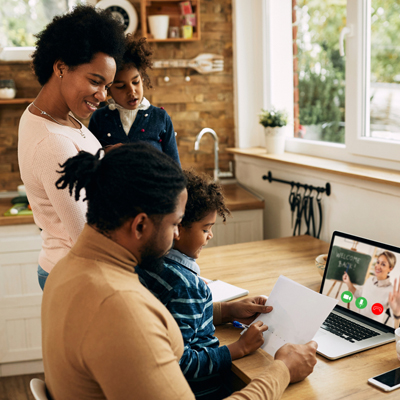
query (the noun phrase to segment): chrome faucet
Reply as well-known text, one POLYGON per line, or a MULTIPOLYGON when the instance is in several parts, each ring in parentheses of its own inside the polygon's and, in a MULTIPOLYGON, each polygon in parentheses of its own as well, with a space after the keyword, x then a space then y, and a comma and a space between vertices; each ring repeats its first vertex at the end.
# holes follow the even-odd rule
POLYGON ((194 146, 195 151, 198 151, 200 147, 200 141, 204 134, 209 133, 210 133, 214 140, 214 180, 218 180, 219 174, 219 166, 218 153, 219 149, 218 142, 218 137, 215 132, 215 131, 209 128, 205 128, 200 131, 201 132, 197 135, 194 146))
POLYGON ((219 163, 218 154, 219 148, 218 141, 218 137, 216 133, 213 129, 209 128, 205 128, 200 131, 200 132, 196 137, 195 143, 194 146, 195 151, 198 151, 200 147, 200 141, 204 134, 209 133, 210 133, 214 140, 214 169, 213 173, 215 182, 216 181, 221 177, 233 177, 232 168, 232 164, 230 161, 230 171, 228 172, 221 172, 219 169, 219 163))

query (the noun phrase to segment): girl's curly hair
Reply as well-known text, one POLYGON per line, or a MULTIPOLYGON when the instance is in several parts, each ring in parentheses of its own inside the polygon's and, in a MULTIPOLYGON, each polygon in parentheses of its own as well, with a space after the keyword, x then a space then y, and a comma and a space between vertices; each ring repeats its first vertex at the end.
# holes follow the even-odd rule
POLYGON ((184 174, 186 178, 187 182, 188 199, 186 204, 185 213, 181 223, 183 227, 189 228, 193 222, 199 221, 212 211, 217 211, 217 215, 221 216, 224 223, 226 220, 226 216, 231 214, 228 208, 226 207, 221 185, 213 180, 208 175, 204 174, 199 175, 195 174, 193 170, 183 170, 184 174))
POLYGON ((126 49, 124 54, 122 63, 119 68, 119 71, 133 66, 137 69, 141 76, 143 83, 147 89, 152 88, 151 82, 146 70, 149 68, 152 69, 152 63, 151 58, 153 53, 145 37, 135 40, 132 34, 126 34, 126 49))

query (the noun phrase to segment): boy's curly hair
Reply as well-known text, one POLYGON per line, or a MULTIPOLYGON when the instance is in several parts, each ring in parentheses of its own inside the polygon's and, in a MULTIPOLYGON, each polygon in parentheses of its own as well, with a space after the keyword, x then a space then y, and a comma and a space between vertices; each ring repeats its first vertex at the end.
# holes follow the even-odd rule
POLYGON ((204 174, 200 175, 195 174, 193 170, 183 170, 184 174, 187 180, 188 199, 186 204, 185 213, 181 223, 183 227, 189 228, 193 222, 199 221, 212 211, 217 211, 217 215, 221 216, 224 223, 226 220, 226 216, 231 214, 228 208, 226 207, 221 185, 212 180, 209 176, 204 174))
POLYGON ((32 68, 40 84, 45 85, 53 74, 53 65, 58 60, 63 61, 70 69, 83 64, 90 63, 97 53, 105 53, 116 61, 117 69, 125 50, 125 38, 123 25, 113 17, 109 11, 83 5, 78 5, 72 11, 60 16, 56 16, 37 36, 36 49, 32 56, 32 68))
POLYGON ((135 40, 132 34, 126 34, 126 49, 124 54, 122 63, 119 68, 119 72, 120 71, 133 65, 138 71, 146 88, 152 88, 151 82, 146 70, 149 68, 152 69, 152 63, 151 58, 153 53, 145 37, 135 40))

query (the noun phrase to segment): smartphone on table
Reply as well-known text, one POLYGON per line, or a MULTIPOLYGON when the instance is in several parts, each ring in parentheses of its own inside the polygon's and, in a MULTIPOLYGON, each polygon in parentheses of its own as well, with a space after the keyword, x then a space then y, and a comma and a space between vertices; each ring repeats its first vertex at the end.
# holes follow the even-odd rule
POLYGON ((376 386, 385 391, 391 391, 400 388, 400 367, 395 369, 394 369, 384 373, 368 379, 368 382, 376 386))

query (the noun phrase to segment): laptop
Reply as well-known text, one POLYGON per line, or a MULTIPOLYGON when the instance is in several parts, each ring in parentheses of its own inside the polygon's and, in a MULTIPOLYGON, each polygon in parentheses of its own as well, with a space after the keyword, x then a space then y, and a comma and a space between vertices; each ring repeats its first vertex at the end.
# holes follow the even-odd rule
POLYGON ((388 304, 388 295, 393 289, 394 279, 400 277, 400 248, 360 237, 336 231, 333 234, 320 290, 321 294, 338 299, 338 304, 319 329, 314 339, 318 344, 318 353, 331 360, 337 359, 391 342, 395 340, 394 328, 395 320, 388 304), (395 264, 394 268, 387 275, 388 266, 395 264))

